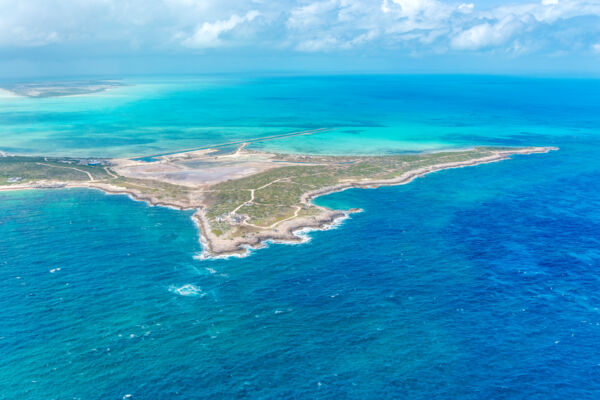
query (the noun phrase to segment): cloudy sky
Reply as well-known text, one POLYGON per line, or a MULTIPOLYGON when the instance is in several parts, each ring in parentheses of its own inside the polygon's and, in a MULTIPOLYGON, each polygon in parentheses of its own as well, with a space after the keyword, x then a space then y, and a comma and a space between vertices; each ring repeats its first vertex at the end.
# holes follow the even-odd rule
POLYGON ((5 76, 82 73, 197 72, 271 70, 429 72, 483 72, 600 73, 600 0, 475 0, 469 1, 415 0, 0 0, 0 70, 5 76))

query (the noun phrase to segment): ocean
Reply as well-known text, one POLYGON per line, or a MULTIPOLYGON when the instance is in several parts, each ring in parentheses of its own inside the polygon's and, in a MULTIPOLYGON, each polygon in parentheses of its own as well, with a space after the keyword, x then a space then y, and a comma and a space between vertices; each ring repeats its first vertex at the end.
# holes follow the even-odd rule
POLYGON ((0 98, 0 150, 16 153, 118 157, 140 155, 313 128, 336 128, 325 133, 252 144, 254 149, 329 154, 383 154, 482 145, 539 145, 560 147, 560 151, 512 158, 501 162, 434 173, 403 186, 366 190, 354 189, 316 199, 319 204, 335 208, 364 208, 333 230, 309 233, 310 241, 299 245, 273 244, 246 257, 202 261, 197 231, 188 212, 148 206, 124 196, 80 189, 0 193, 0 399, 288 399, 566 399, 596 399, 600 397, 600 89, 599 80, 476 76, 406 76, 129 78, 132 85, 95 95, 44 99, 0 98))

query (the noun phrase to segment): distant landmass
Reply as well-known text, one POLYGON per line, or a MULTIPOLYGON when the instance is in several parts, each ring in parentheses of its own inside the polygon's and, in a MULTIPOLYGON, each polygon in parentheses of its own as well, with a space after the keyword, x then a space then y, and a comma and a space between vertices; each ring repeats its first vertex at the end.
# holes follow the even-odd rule
POLYGON ((3 86, 2 88, 19 96, 35 98, 57 97, 79 95, 96 93, 105 91, 112 88, 126 86, 128 86, 120 81, 110 80, 94 80, 90 81, 79 81, 57 82, 37 82, 17 83, 3 86))

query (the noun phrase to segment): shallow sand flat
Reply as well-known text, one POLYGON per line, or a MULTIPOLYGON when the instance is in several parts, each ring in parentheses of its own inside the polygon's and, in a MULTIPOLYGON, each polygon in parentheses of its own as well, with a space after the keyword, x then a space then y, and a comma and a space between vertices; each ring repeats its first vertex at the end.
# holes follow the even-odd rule
POLYGON ((5 90, 9 91, 18 97, 44 98, 49 97, 67 97, 80 96, 98 93, 106 91, 116 87, 126 86, 122 83, 114 81, 91 81, 89 82, 65 82, 43 83, 28 83, 11 85, 5 90))
POLYGON ((206 150, 164 156, 153 162, 145 162, 126 159, 114 160, 112 170, 125 177, 136 179, 148 179, 161 181, 177 185, 192 187, 210 185, 229 180, 238 179, 269 170, 269 169, 282 167, 288 165, 296 165, 296 163, 277 160, 274 154, 242 151, 241 147, 236 153, 223 155, 210 156, 206 150))
POLYGON ((231 179, 237 179, 261 172, 273 167, 272 163, 226 163, 222 164, 216 163, 206 163, 196 168, 189 168, 183 165, 172 163, 160 162, 162 163, 150 163, 133 165, 122 167, 114 167, 115 172, 127 178, 156 180, 178 185, 191 186, 200 186, 217 183, 231 179))
POLYGON ((207 168, 196 170, 185 170, 174 172, 165 173, 160 175, 160 180, 174 184, 179 184, 193 187, 193 186, 214 184, 231 179, 237 179, 255 174, 266 169, 264 168, 259 168, 243 165, 238 166, 228 166, 213 168, 207 168))
POLYGON ((3 89, 0 88, 0 98, 10 98, 19 97, 14 93, 10 91, 3 89))

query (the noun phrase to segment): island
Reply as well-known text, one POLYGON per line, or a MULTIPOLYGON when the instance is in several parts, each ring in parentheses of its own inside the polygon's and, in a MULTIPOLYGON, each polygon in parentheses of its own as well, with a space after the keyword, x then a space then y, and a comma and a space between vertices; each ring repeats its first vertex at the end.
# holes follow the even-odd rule
POLYGON ((16 83, 6 84, 0 87, 0 88, 21 97, 40 98, 60 97, 71 96, 84 95, 103 92, 117 87, 128 86, 122 82, 114 80, 86 80, 88 81, 44 82, 36 82, 16 83))
POLYGON ((199 228, 204 257, 243 256, 269 242, 297 243, 305 240, 300 231, 310 229, 325 229, 361 209, 335 210, 316 205, 313 201, 316 197, 352 188, 374 188, 382 186, 401 185, 432 172, 505 160, 514 155, 545 153, 558 149, 554 147, 478 147, 458 150, 410 154, 371 156, 336 156, 285 154, 251 151, 243 144, 236 148, 213 148, 126 159, 99 159, 23 156, 0 153, 0 191, 34 189, 75 188, 95 188, 111 194, 125 194, 136 200, 153 205, 193 211, 192 218, 199 228))

